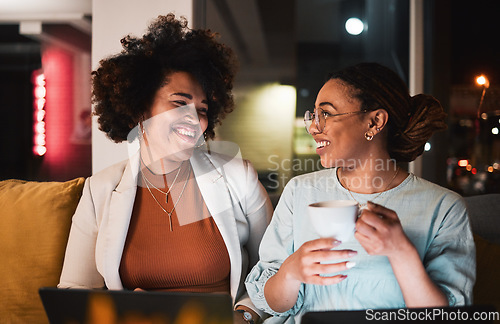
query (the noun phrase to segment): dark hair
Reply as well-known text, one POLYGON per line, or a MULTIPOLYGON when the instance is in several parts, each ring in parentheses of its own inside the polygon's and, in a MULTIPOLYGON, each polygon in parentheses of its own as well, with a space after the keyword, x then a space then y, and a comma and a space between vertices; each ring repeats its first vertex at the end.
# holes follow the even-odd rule
POLYGON ((446 129, 445 119, 446 115, 439 101, 430 95, 422 94, 410 96, 408 88, 404 81, 394 72, 388 68, 377 63, 361 63, 327 75, 329 79, 340 79, 355 90, 351 94, 361 102, 361 110, 373 111, 379 109, 385 109, 389 115, 387 145, 390 156, 398 162, 408 162, 412 161, 422 154, 426 143, 435 131, 446 129))
POLYGON ((129 133, 138 123, 151 106, 156 92, 164 84, 168 75, 174 72, 187 72, 193 75, 201 85, 206 95, 208 103, 208 126, 205 133, 208 138, 214 138, 214 128, 234 107, 232 92, 232 86, 236 65, 236 61, 232 50, 215 40, 217 35, 209 30, 189 29, 185 18, 176 19, 174 13, 159 17, 150 25, 146 34, 138 38, 129 35, 121 39, 122 51, 117 55, 101 60, 99 68, 92 72, 92 101, 95 105, 95 114, 99 116, 98 121, 100 130, 104 131, 110 139, 116 142, 126 140, 129 133))

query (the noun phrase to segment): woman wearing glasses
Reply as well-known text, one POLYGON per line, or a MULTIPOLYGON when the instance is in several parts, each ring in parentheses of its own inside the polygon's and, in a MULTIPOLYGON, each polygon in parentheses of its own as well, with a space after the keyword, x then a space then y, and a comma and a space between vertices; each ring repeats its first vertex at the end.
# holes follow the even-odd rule
POLYGON ((437 100, 428 95, 411 96, 404 82, 392 70, 375 63, 363 63, 331 74, 317 96, 314 111, 305 114, 306 128, 317 143, 317 153, 325 170, 296 177, 288 183, 277 206, 272 220, 261 242, 260 259, 247 278, 246 286, 255 305, 274 316, 270 323, 295 323, 305 312, 312 311, 443 306, 470 304, 475 275, 475 249, 464 203, 459 195, 422 179, 398 167, 397 162, 410 162, 421 154, 427 141, 435 131, 445 129, 445 113, 437 100), (344 243, 331 238, 319 238, 309 221, 306 210, 308 204, 329 200, 354 200, 363 208, 357 221, 355 235, 344 243))

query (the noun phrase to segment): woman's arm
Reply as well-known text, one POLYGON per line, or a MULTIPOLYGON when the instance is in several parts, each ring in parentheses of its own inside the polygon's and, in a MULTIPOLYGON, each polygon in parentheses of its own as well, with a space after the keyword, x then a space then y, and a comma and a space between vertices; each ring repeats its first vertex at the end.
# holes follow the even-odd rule
POLYGON ((446 296, 436 284, 430 278, 426 271, 415 247, 408 241, 408 246, 399 250, 398 253, 393 254, 389 258, 393 271, 401 289, 405 302, 406 306, 410 308, 415 307, 431 307, 448 306, 449 302, 446 296))
POLYGON ((343 276, 339 275, 334 277, 323 277, 319 274, 341 271, 353 266, 354 263, 341 262, 337 264, 320 264, 321 261, 333 261, 337 259, 344 259, 357 254, 353 251, 329 250, 339 244, 332 239, 318 239, 312 241, 297 243, 294 228, 303 226, 297 224, 294 218, 307 222, 307 216, 295 214, 295 199, 299 200, 301 205, 305 203, 302 196, 296 193, 297 182, 292 178, 287 184, 284 189, 269 225, 263 237, 259 251, 260 259, 246 278, 245 284, 250 297, 255 305, 260 309, 274 316, 293 316, 301 309, 304 299, 304 287, 303 282, 308 283, 332 284, 341 281, 343 276))
POLYGON ((447 298, 443 291, 431 280, 424 266, 416 249, 404 232, 398 217, 395 212, 382 206, 368 202, 368 208, 363 211, 361 216, 356 223, 356 230, 355 237, 370 255, 383 255, 387 256, 400 287, 407 307, 430 307, 447 306, 449 303, 447 298))
POLYGON ((249 236, 245 246, 248 253, 249 261, 249 270, 259 261, 259 247, 263 236, 271 220, 273 209, 270 199, 266 191, 258 179, 257 173, 252 165, 248 160, 243 160, 246 173, 246 193, 244 199, 245 215, 247 220, 249 231, 249 236))
POLYGON ((332 273, 346 270, 353 267, 354 263, 348 261, 330 264, 322 264, 321 262, 326 262, 338 259, 344 259, 354 257, 358 253, 351 250, 330 250, 341 243, 331 238, 321 238, 304 243, 300 248, 285 260, 276 274, 267 281, 264 290, 264 294, 268 304, 274 311, 281 313, 285 312, 292 308, 297 301, 300 288, 302 283, 321 285, 329 285, 338 283, 345 279, 348 275, 340 274, 333 276, 321 276, 321 274, 332 273))
POLYGON ((97 228, 94 205, 90 188, 90 177, 85 182, 82 196, 72 219, 72 223, 65 254, 63 267, 58 288, 103 288, 105 285, 102 277, 97 270, 95 258, 95 248, 98 228, 97 228))
MULTIPOLYGON (((243 170, 239 169, 237 174, 232 173, 233 177, 237 177, 242 178, 242 170, 246 175, 244 185, 241 192, 244 193, 239 198, 242 202, 241 204, 245 219, 246 227, 248 234, 244 247, 248 258, 247 268, 242 270, 242 278, 245 279, 249 272, 258 261, 259 257, 258 252, 259 246, 265 231, 270 222, 273 211, 271 202, 266 191, 258 179, 257 173, 250 162, 246 160, 242 160, 243 170)), ((243 310, 252 314, 254 321, 260 321, 260 317, 265 314, 255 306, 245 291, 238 299, 235 305, 235 323, 242 321, 243 315, 236 310, 243 310)), ((244 280, 242 280, 240 289, 247 290, 244 286, 244 280)), ((234 192, 240 192, 238 189, 234 192)))

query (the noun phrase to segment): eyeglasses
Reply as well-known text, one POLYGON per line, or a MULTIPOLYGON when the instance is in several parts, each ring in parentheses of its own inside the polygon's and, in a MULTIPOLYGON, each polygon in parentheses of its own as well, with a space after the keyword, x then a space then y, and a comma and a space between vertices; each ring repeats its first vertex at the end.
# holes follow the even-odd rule
POLYGON ((313 120, 314 120, 316 127, 320 133, 322 133, 326 124, 326 119, 332 117, 362 113, 366 113, 368 110, 363 110, 343 113, 333 114, 327 112, 320 108, 315 109, 319 113, 312 112, 308 110, 304 116, 304 120, 306 131, 310 134, 309 130, 312 124, 313 120))

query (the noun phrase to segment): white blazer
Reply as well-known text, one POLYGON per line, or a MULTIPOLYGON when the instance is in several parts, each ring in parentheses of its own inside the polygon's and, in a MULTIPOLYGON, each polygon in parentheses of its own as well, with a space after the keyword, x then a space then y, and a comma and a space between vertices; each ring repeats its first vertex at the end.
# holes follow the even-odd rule
MULTIPOLYGON (((118 272, 125 243, 137 189, 137 178, 139 171, 139 153, 129 159, 97 173, 86 180, 81 198, 73 218, 62 271, 58 288, 105 288, 116 290, 124 289, 118 272)), ((234 306, 244 305, 253 309, 262 315, 249 299, 244 286, 244 279, 258 259, 258 249, 263 234, 269 223, 272 213, 272 208, 268 195, 258 180, 255 170, 248 161, 216 153, 209 153, 205 150, 195 150, 190 160, 200 190, 209 211, 218 227, 227 248, 230 259, 230 290, 234 306)))

